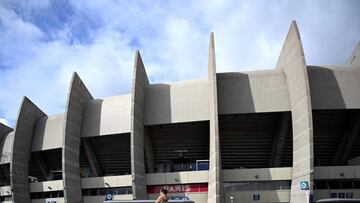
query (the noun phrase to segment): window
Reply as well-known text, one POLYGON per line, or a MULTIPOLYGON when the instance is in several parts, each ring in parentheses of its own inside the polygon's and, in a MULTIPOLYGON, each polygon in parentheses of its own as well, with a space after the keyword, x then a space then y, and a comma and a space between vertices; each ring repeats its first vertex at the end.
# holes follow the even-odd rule
POLYGON ((354 187, 354 189, 360 189, 360 181, 353 181, 354 187))
POLYGON ((291 181, 251 181, 247 182, 232 182, 224 183, 224 188, 225 192, 245 191, 259 191, 278 190, 286 190, 290 189, 291 185, 291 181))
POLYGON ((85 196, 103 196, 107 194, 105 193, 112 192, 113 192, 113 195, 119 195, 128 194, 132 194, 132 188, 130 187, 114 187, 112 188, 101 188, 83 189, 82 191, 82 195, 85 196))
POLYGON ((198 160, 197 163, 197 170, 200 171, 205 170, 209 170, 209 161, 207 160, 198 160))
POLYGON ((64 197, 63 192, 64 191, 53 191, 49 192, 40 192, 30 193, 30 198, 33 199, 38 199, 53 198, 64 197))
POLYGON ((328 181, 329 189, 341 189, 340 184, 340 182, 338 181, 328 181))
POLYGON ((314 185, 315 189, 328 189, 327 181, 314 181, 315 184, 314 185))
POLYGON ((341 181, 341 188, 344 189, 353 189, 353 181, 349 180, 351 181, 341 181))

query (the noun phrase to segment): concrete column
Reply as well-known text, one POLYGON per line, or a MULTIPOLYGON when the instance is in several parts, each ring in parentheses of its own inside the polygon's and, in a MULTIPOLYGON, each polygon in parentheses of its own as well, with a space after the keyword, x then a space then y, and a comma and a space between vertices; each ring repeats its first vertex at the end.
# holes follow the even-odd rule
POLYGON ((360 42, 359 42, 354 50, 352 54, 348 60, 348 64, 355 65, 360 65, 360 42))
POLYGON ((218 116, 218 107, 217 88, 216 69, 215 50, 214 39, 214 34, 211 32, 209 49, 208 68, 209 94, 209 108, 210 106, 209 114, 209 118, 210 144, 209 148, 210 152, 209 169, 208 197, 208 203, 217 203, 224 202, 224 197, 222 197, 222 185, 221 172, 220 141, 219 137, 218 116))
POLYGON ((81 133, 82 123, 84 111, 86 104, 93 100, 92 96, 86 87, 77 74, 74 71, 72 78, 69 90, 68 95, 65 114, 63 139, 64 143, 62 150, 62 165, 64 189, 64 197, 65 203, 76 203, 83 202, 82 198, 81 187, 80 170, 79 161, 81 133))
POLYGON ((135 57, 134 67, 133 82, 132 90, 131 113, 131 163, 132 185, 133 199, 139 200, 142 199, 147 199, 146 181, 145 172, 144 147, 144 122, 145 94, 146 88, 149 84, 148 78, 139 51, 137 51, 135 57))
POLYGON ((306 202, 306 193, 299 188, 300 181, 308 181, 310 184, 310 191, 312 195, 313 165, 313 134, 312 111, 310 96, 310 91, 305 59, 301 40, 298 28, 295 21, 293 21, 285 41, 279 58, 277 63, 276 68, 282 70, 286 77, 290 99, 290 104, 292 117, 293 135, 293 162, 292 177, 291 194, 290 203, 301 203, 306 202))
POLYGON ((3 138, 4 136, 13 131, 13 129, 1 123, 0 124, 0 142, 3 138))
POLYGON ((13 154, 11 158, 10 165, 10 181, 13 192, 12 193, 13 202, 16 203, 30 202, 30 191, 28 177, 29 161, 31 152, 31 148, 32 140, 36 124, 38 120, 46 116, 47 115, 43 112, 26 97, 24 97, 19 112, 15 129, 13 142, 12 146, 13 154))

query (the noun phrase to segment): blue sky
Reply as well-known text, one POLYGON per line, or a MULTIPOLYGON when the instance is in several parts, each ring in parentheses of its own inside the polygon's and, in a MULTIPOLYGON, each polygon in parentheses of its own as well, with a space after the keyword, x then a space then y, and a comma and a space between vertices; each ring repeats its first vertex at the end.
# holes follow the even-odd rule
POLYGON ((205 78, 207 73, 207 56, 209 36, 212 30, 215 34, 215 40, 218 72, 242 71, 274 68, 284 40, 292 20, 297 20, 303 42, 307 63, 312 65, 341 64, 345 62, 360 39, 360 1, 353 0, 343 1, 338 0, 304 1, 228 1, 220 0, 198 1, 162 1, 70 0, 66 1, 58 0, 1 0, 0 5, 0 121, 14 126, 19 106, 23 96, 27 96, 45 112, 50 115, 64 112, 66 96, 72 72, 76 70, 93 95, 98 98, 124 94, 130 91, 135 49, 140 49, 151 83, 205 78))

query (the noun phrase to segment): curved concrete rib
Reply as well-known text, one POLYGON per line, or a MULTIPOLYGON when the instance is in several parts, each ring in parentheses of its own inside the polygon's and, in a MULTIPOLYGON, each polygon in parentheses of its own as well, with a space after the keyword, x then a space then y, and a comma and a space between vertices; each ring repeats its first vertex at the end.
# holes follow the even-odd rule
POLYGON ((209 148, 210 152, 209 169, 208 195, 208 203, 218 203, 222 202, 221 199, 222 190, 221 173, 221 168, 220 145, 219 133, 218 120, 218 107, 217 88, 216 69, 215 50, 214 37, 214 33, 211 33, 210 38, 209 52, 208 61, 208 70, 209 92, 209 118, 210 144, 209 148))
POLYGON ((9 132, 13 131, 13 129, 9 127, 4 124, 0 123, 0 140, 2 139, 4 135, 8 134, 9 132))
POLYGON ((38 120, 46 116, 46 114, 42 111, 25 96, 20 108, 15 129, 12 149, 13 153, 10 163, 10 181, 12 189, 12 194, 13 202, 18 203, 26 202, 30 202, 30 191, 28 177, 28 165, 31 152, 31 147, 32 139, 36 124, 38 120))
POLYGON ((72 78, 68 95, 65 114, 64 119, 64 130, 63 139, 64 145, 62 149, 62 168, 63 172, 64 194, 64 201, 67 203, 76 203, 83 202, 82 197, 81 188, 81 184, 79 164, 79 159, 81 130, 84 110, 87 103, 94 99, 76 72, 74 72, 72 78))
POLYGON ((10 149, 9 151, 10 146, 6 146, 6 142, 7 143, 11 140, 10 137, 12 135, 8 134, 13 131, 13 129, 1 123, 0 124, 0 164, 5 163, 9 163, 11 158, 10 149))
POLYGON ((295 21, 293 21, 285 41, 279 58, 277 63, 276 68, 282 70, 286 76, 290 100, 290 104, 292 117, 293 135, 293 163, 292 176, 291 195, 290 202, 295 203, 299 203, 306 202, 306 195, 304 191, 301 191, 299 185, 301 181, 308 181, 310 184, 310 191, 312 194, 313 164, 313 134, 312 111, 309 84, 305 59, 301 40, 298 28, 295 21))
POLYGON ((135 56, 134 67, 132 90, 131 113, 131 163, 132 185, 133 199, 147 199, 146 180, 145 170, 144 151, 144 123, 145 101, 145 92, 148 85, 149 87, 149 81, 139 51, 137 51, 135 56))
POLYGON ((352 54, 348 60, 348 64, 355 65, 360 65, 360 42, 359 42, 354 50, 352 54))

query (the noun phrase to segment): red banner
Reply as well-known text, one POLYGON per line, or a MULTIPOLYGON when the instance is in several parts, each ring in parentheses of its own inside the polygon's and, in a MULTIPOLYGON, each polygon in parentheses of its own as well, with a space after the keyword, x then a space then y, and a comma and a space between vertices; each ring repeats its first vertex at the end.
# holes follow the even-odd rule
POLYGON ((201 183, 199 184, 186 184, 168 185, 153 185, 147 186, 147 191, 149 194, 154 193, 159 193, 159 192, 162 188, 167 190, 169 194, 170 193, 189 193, 204 192, 208 192, 208 184, 206 183, 201 183))

